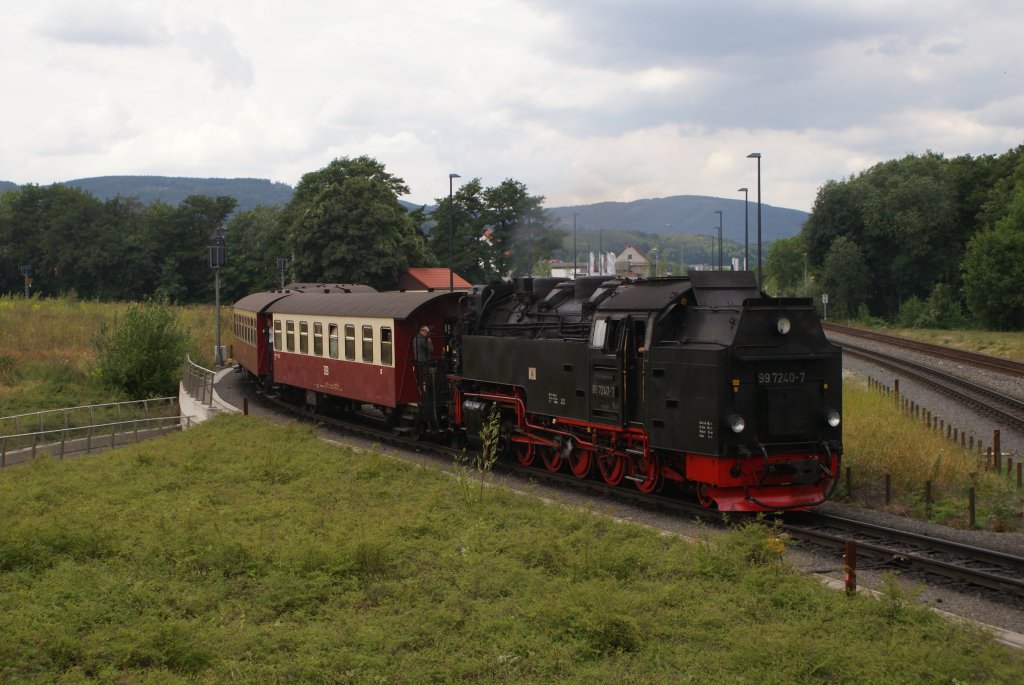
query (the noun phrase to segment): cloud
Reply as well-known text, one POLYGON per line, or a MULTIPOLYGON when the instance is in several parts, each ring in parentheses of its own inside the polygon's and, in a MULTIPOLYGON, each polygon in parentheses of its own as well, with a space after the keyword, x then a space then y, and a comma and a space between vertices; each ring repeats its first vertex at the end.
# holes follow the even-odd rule
POLYGON ((97 46, 132 47, 143 47, 164 44, 169 38, 165 28, 156 17, 133 8, 105 2, 91 2, 86 4, 74 3, 63 4, 54 9, 37 24, 36 31, 43 36, 65 43, 97 46))

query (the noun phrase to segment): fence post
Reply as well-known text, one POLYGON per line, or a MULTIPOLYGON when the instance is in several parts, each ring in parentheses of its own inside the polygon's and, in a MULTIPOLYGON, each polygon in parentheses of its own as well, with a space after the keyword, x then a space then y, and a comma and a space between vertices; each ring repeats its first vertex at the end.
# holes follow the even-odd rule
POLYGON ((995 429, 993 432, 993 453, 994 463, 997 473, 1001 468, 1001 433, 999 429, 995 429))
POLYGON ((975 491, 974 487, 970 487, 968 493, 968 523, 970 529, 974 529, 976 524, 976 510, 975 491))
POLYGON ((848 595, 853 595, 856 591, 857 546, 855 541, 850 540, 845 542, 844 561, 844 571, 845 590, 848 595))

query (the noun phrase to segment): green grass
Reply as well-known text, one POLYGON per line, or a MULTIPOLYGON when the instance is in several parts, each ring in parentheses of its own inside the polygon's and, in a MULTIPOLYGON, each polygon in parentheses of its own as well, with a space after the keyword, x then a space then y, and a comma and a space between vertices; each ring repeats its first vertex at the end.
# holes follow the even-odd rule
MULTIPOLYGON (((115 316, 126 311, 129 303, 106 303, 65 298, 42 300, 0 295, 0 417, 48 409, 118 401, 126 399, 123 395, 101 385, 96 373, 96 354, 94 340, 102 324, 111 324, 115 316)), ((213 307, 179 307, 179 315, 204 355, 197 362, 212 368, 215 340, 213 307)), ((230 308, 222 307, 222 344, 229 345, 234 342, 230 322, 230 308)))
POLYGON ((85 682, 618 683, 1018 683, 1024 676, 1024 661, 976 631, 948 623, 894 591, 881 601, 829 591, 780 562, 776 531, 756 523, 693 543, 617 521, 591 510, 544 506, 532 497, 488 487, 481 502, 466 498, 457 477, 320 442, 310 429, 230 415, 187 432, 80 460, 57 462, 45 458, 0 474, 0 682, 85 682))
MULTIPOLYGON (((976 524, 996 531, 1015 530, 1021 526, 1024 515, 1024 492, 1016 488, 1016 481, 987 470, 977 454, 964 449, 933 430, 928 430, 923 422, 895 409, 893 398, 848 379, 844 384, 844 465, 852 469, 855 489, 852 503, 878 507, 884 504, 884 476, 889 473, 892 480, 894 500, 890 508, 895 512, 958 527, 967 527, 968 488, 976 490, 976 524), (924 491, 927 480, 932 482, 932 505, 925 502, 924 491)), ((837 494, 843 497, 846 488, 842 485, 837 494)))

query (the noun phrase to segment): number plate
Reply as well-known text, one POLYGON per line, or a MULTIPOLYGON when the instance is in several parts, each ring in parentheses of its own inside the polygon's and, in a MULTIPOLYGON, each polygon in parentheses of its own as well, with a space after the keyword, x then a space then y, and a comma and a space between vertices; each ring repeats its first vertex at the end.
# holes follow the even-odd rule
POLYGON ((798 384, 804 382, 805 378, 805 372, 801 371, 759 371, 757 381, 759 385, 785 385, 798 384))

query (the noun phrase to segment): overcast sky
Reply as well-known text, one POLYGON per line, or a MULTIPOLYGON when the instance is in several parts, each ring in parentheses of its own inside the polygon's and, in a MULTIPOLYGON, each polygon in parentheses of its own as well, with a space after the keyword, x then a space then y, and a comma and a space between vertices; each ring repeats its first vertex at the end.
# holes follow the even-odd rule
POLYGON ((763 202, 808 211, 821 184, 864 170, 876 162, 931 150, 950 156, 1001 153, 1024 142, 1024 4, 1018 0, 694 1, 680 0, 271 0, 67 0, 6 3, 0 23, 0 180, 43 184, 83 177, 129 174, 266 178, 291 184, 337 157, 371 155, 411 187, 407 200, 424 204, 447 194, 450 171, 494 185, 513 177, 554 206, 691 194, 743 198, 735 189, 748 185, 755 200, 757 163, 746 154, 761 151, 763 202))

